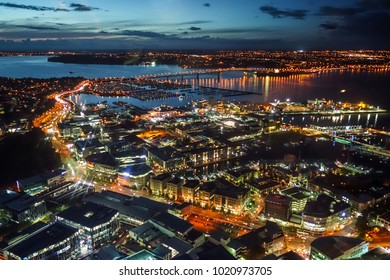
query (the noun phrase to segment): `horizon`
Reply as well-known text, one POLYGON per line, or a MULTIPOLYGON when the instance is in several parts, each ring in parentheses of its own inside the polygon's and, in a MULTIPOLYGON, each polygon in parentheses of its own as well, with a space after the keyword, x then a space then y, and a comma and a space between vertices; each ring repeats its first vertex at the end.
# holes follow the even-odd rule
POLYGON ((27 3, 23 1, 0 2, 0 12, 3 18, 0 22, 0 51, 94 51, 141 50, 222 50, 341 50, 362 49, 385 50, 390 49, 390 40, 388 34, 390 27, 390 2, 382 0, 367 0, 327 1, 323 0, 314 2, 309 0, 294 2, 284 0, 278 1, 261 1, 249 0, 244 3, 234 0, 228 2, 219 0, 205 1, 156 0, 140 1, 128 1, 120 0, 110 3, 103 1, 67 1, 37 0, 27 3))

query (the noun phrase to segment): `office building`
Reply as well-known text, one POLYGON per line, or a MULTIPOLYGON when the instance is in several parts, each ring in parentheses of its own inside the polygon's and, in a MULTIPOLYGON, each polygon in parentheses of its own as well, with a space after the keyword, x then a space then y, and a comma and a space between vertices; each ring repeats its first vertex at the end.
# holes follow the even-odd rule
POLYGON ((101 205, 88 202, 80 206, 72 206, 64 211, 57 214, 57 220, 62 222, 68 225, 81 230, 82 243, 87 245, 85 246, 93 250, 108 244, 115 235, 119 229, 118 211, 101 205))
POLYGON ((287 221, 289 220, 292 214, 291 207, 291 199, 286 196, 285 196, 278 194, 270 194, 265 198, 264 215, 267 217, 269 217, 280 220, 287 221))
POLYGON ((26 193, 30 195, 36 195, 51 188, 58 186, 64 183, 66 178, 67 171, 63 169, 59 169, 57 170, 41 174, 16 181, 17 187, 18 192, 22 192, 26 193))
POLYGON ((364 254, 368 252, 369 245, 367 242, 357 238, 348 237, 340 236, 327 236, 323 237, 320 237, 316 239, 311 243, 310 248, 310 260, 343 260, 357 258, 364 254))
POLYGON ((27 229, 18 236, 13 239, 9 245, 2 249, 5 259, 14 260, 64 260, 72 258, 79 250, 79 238, 80 230, 62 223, 60 221, 52 224, 45 224, 41 223, 37 226, 33 225, 34 229, 32 230, 27 229))
POLYGON ((149 183, 150 175, 152 172, 152 170, 148 165, 144 164, 140 164, 138 165, 134 165, 121 168, 118 173, 118 184, 121 185, 132 188, 140 189, 149 187, 149 183))

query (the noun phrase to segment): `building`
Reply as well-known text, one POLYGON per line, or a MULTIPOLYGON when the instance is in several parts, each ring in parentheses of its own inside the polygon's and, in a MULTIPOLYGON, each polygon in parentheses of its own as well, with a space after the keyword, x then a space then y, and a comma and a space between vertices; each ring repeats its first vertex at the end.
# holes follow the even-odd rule
POLYGON ((118 141, 117 141, 106 143, 106 150, 112 154, 128 151, 132 149, 132 148, 131 144, 128 141, 122 140, 118 141))
POLYGON ((186 166, 186 159, 184 155, 177 151, 173 148, 169 146, 168 147, 160 148, 149 148, 148 151, 148 159, 154 163, 158 165, 163 169, 168 171, 183 168, 186 166))
POLYGON ((304 210, 302 213, 302 228, 314 232, 323 232, 329 230, 335 230, 343 224, 350 218, 351 212, 351 208, 349 204, 342 201, 338 201, 324 194, 322 194, 317 197, 317 200, 307 202, 304 210))
POLYGON ((289 251, 281 255, 277 256, 273 254, 268 255, 263 258, 263 260, 304 260, 304 258, 297 253, 293 251, 289 251))
POLYGON ((145 149, 141 148, 136 148, 134 149, 121 151, 113 152, 112 154, 114 158, 118 161, 119 166, 124 167, 133 165, 142 164, 146 163, 147 155, 147 153, 145 149))
POLYGON ((116 180, 118 175, 117 174, 117 163, 116 161, 111 154, 107 152, 103 152, 103 153, 88 155, 85 159, 88 172, 92 175, 99 178, 99 179, 106 180, 112 182, 116 180))
POLYGON ((224 161, 235 158, 241 156, 241 150, 239 145, 235 146, 231 145, 230 146, 216 147, 218 148, 207 147, 189 151, 190 162, 189 160, 191 166, 196 167, 216 162, 224 161))
POLYGON ((9 245, 2 249, 5 259, 14 260, 63 260, 70 259, 79 251, 79 238, 80 230, 64 224, 60 222, 57 222, 52 224, 47 224, 41 223, 38 225, 31 226, 32 229, 28 228, 19 234, 14 239, 10 241, 9 245))
POLYGON ((195 200, 196 204, 197 204, 203 208, 209 208, 213 206, 214 195, 216 187, 216 183, 214 182, 204 182, 203 185, 201 185, 195 200))
POLYGON ((250 190, 246 188, 236 186, 225 180, 219 177, 216 182, 217 184, 214 195, 213 207, 217 210, 239 215, 244 211, 245 206, 250 194, 250 190))
POLYGON ((83 133, 81 127, 73 125, 74 124, 60 123, 59 122, 58 127, 60 132, 60 136, 63 138, 68 139, 77 139, 83 136, 83 133))
POLYGON ((271 193, 278 191, 282 186, 282 184, 278 181, 270 179, 272 178, 267 177, 263 177, 249 183, 248 186, 255 192, 260 195, 265 196, 271 193))
POLYGON ((182 237, 189 233, 193 228, 193 225, 186 221, 186 220, 179 218, 174 215, 170 214, 166 212, 162 212, 157 215, 150 220, 150 224, 151 223, 162 232, 168 236, 171 237, 177 236, 182 237))
POLYGON ((110 245, 106 245, 101 248, 87 257, 86 260, 120 260, 126 257, 128 256, 124 253, 116 249, 114 246, 110 245))
POLYGON ((168 180, 169 181, 172 177, 173 176, 169 173, 162 173, 164 174, 160 174, 150 179, 150 188, 153 195, 162 196, 163 196, 167 187, 168 180))
POLYGON ((119 229, 118 211, 104 206, 88 202, 78 207, 73 206, 57 214, 57 220, 80 230, 82 242, 85 244, 88 249, 96 249, 108 244, 115 235, 119 229))
POLYGON ((357 238, 348 237, 340 236, 327 236, 323 237, 320 237, 316 239, 311 243, 310 248, 310 260, 343 260, 357 258, 364 254, 368 252, 369 245, 367 242, 357 238))
POLYGON ((35 221, 43 216, 47 214, 47 210, 45 201, 41 198, 36 197, 25 194, 18 193, 8 190, 0 191, 0 209, 3 209, 8 215, 9 219, 17 223, 27 222, 31 222, 35 221))
POLYGON ((102 205, 115 210, 119 212, 119 216, 118 216, 120 224, 127 226, 139 226, 143 224, 160 212, 164 212, 168 211, 169 205, 164 203, 159 202, 143 197, 139 197, 129 196, 110 191, 101 191, 103 192, 93 194, 89 196, 82 199, 87 202, 92 202, 96 204, 102 205))
POLYGON ((59 170, 52 171, 16 181, 18 192, 22 192, 26 193, 30 195, 36 195, 51 188, 58 186, 64 183, 66 178, 67 171, 63 169, 57 169, 59 170))
POLYGON ((173 177, 167 182, 167 186, 165 191, 166 195, 169 199, 175 200, 179 200, 179 199, 181 196, 181 188, 183 185, 185 181, 185 180, 178 177, 173 177))
POLYGON ((132 188, 140 189, 143 188, 147 188, 149 185, 150 174, 152 173, 152 170, 148 165, 144 164, 140 164, 138 165, 134 165, 121 168, 118 173, 118 184, 132 188))
POLYGON ((225 246, 232 255, 238 258, 253 259, 258 259, 266 255, 274 253, 285 248, 285 242, 283 230, 278 226, 275 222, 267 221, 265 226, 252 231, 237 238, 228 242, 225 246))
POLYGON ((182 193, 181 191, 182 198, 184 202, 195 203, 195 200, 199 190, 200 190, 200 181, 198 180, 193 179, 191 180, 186 180, 185 184, 181 187, 182 193))
MULTIPOLYGON (((124 260, 136 260, 140 261, 151 260, 162 260, 164 259, 160 257, 153 253, 145 249, 138 252, 137 252, 130 256, 123 259, 124 260)), ((125 272, 126 274, 126 271, 125 272)))
POLYGON ((388 231, 390 231, 390 212, 387 212, 387 213, 380 215, 377 216, 376 223, 379 226, 384 228, 388 231))
MULTIPOLYGON (((171 226, 167 225, 167 215, 162 223, 161 217, 156 217, 160 224, 156 224, 156 220, 147 222, 135 228, 132 228, 129 232, 129 237, 141 245, 154 250, 152 252, 164 259, 170 259, 178 255, 181 255, 189 252, 196 246, 200 246, 204 240, 203 234, 191 229, 182 235, 183 231, 177 236, 173 234, 171 226)), ((178 229, 184 225, 180 222, 174 227, 178 229)), ((177 218, 173 216, 168 218, 168 219, 177 218)))
POLYGON ((311 193, 305 189, 298 187, 290 187, 292 188, 285 189, 280 192, 282 194, 290 198, 291 198, 291 204, 292 212, 295 213, 302 213, 305 208, 306 204, 309 200, 311 197, 311 193))
POLYGON ((285 196, 278 194, 269 194, 265 199, 264 214, 267 218, 268 217, 274 218, 279 220, 288 221, 291 217, 292 213, 291 208, 291 199, 285 196))
POLYGON ((258 171, 250 169, 251 168, 240 168, 236 169, 227 171, 225 175, 228 180, 237 185, 241 185, 253 181, 253 180, 258 178, 258 171))
POLYGON ((79 140, 74 142, 74 146, 76 158, 79 160, 83 160, 88 156, 94 154, 96 154, 106 152, 106 148, 98 139, 94 138, 90 139, 82 140, 79 140))
POLYGON ((390 260, 390 251, 382 247, 376 247, 372 249, 371 249, 366 253, 360 256, 358 259, 363 260, 390 260))

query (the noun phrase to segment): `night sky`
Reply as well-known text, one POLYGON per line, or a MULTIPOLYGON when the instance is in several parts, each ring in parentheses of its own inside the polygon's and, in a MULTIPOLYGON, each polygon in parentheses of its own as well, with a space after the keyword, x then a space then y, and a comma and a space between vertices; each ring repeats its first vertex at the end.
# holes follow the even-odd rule
POLYGON ((390 49, 390 0, 278 0, 230 0, 211 0, 207 1, 185 0, 130 0, 62 1, 38 0, 11 1, 0 2, 0 50, 52 50, 167 49, 272 49, 290 50, 331 49, 390 49))

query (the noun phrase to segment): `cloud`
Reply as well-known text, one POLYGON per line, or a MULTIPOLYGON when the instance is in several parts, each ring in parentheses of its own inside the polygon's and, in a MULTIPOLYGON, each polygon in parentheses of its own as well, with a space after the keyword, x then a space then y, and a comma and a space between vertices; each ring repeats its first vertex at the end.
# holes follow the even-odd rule
POLYGON ((143 37, 154 38, 168 38, 169 36, 165 34, 154 32, 147 31, 133 30, 124 30, 119 33, 120 35, 133 36, 143 37))
POLYGON ((75 3, 71 3, 69 6, 70 9, 62 8, 58 8, 46 6, 28 5, 22 4, 18 4, 6 2, 0 2, 0 6, 6 7, 8 8, 21 9, 35 11, 44 11, 65 12, 69 12, 73 11, 78 12, 86 12, 94 10, 99 10, 99 8, 88 6, 81 4, 75 3))
POLYGON ((190 21, 182 22, 178 23, 178 25, 183 25, 198 24, 202 24, 211 23, 214 21, 210 20, 192 20, 194 21, 190 21))
POLYGON ((329 6, 321 6, 318 15, 325 16, 333 16, 340 17, 351 16, 355 15, 364 11, 363 9, 352 7, 341 8, 329 6))
POLYGON ((367 9, 377 8, 384 9, 390 9, 390 1, 388 0, 361 0, 356 4, 362 8, 367 9))
POLYGON ((337 28, 338 26, 338 24, 337 23, 333 23, 329 22, 327 23, 322 23, 318 26, 321 28, 325 30, 333 30, 337 28))
POLYGON ((9 8, 22 9, 26 10, 39 11, 70 11, 67 9, 57 8, 44 6, 28 5, 21 4, 17 4, 5 2, 0 2, 0 6, 6 7, 9 8))
POLYGON ((193 31, 198 31, 202 29, 199 27, 190 26, 192 27, 188 28, 188 30, 193 31))
POLYGON ((308 11, 306 10, 301 9, 287 10, 282 10, 272 6, 261 6, 259 9, 264 13, 271 15, 274 18, 283 18, 290 17, 296 19, 305 19, 306 15, 308 11))
POLYGON ((343 43, 346 47, 351 46, 358 48, 388 49, 390 48, 390 38, 388 35, 390 28, 390 12, 384 11, 368 11, 368 12, 346 17, 336 23, 331 23, 331 22, 320 24, 319 27, 328 32, 334 42, 343 43))
POLYGON ((390 13, 384 11, 382 12, 373 12, 353 17, 346 21, 344 23, 340 28, 345 34, 349 34, 369 38, 373 36, 380 38, 385 42, 390 42, 390 38, 388 35, 390 28, 390 13))
POLYGON ((99 9, 99 8, 92 7, 77 3, 72 3, 68 6, 74 10, 72 11, 82 12, 86 12, 99 9))
POLYGON ((40 30, 59 30, 59 28, 46 26, 42 26, 28 25, 15 25, 15 27, 26 28, 24 29, 40 30))
POLYGON ((204 3, 203 6, 206 7, 210 7, 211 6, 210 3, 204 3))

